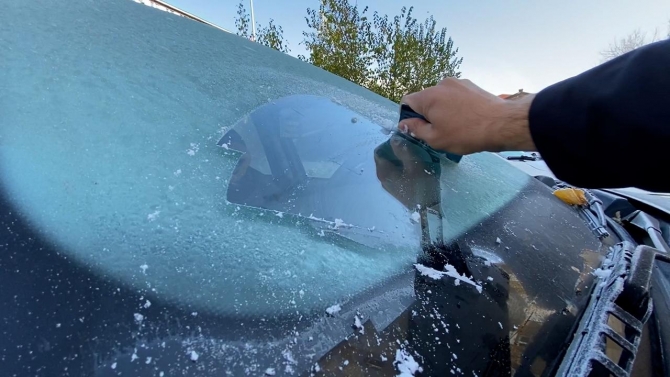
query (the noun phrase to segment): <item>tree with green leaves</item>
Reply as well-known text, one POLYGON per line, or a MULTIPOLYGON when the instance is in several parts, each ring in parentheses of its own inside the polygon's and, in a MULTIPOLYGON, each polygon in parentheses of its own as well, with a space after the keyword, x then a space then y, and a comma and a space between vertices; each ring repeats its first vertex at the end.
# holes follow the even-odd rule
POLYGON ((463 58, 457 57, 458 49, 454 47, 452 39, 447 37, 446 28, 438 29, 432 15, 422 23, 412 16, 412 8, 402 8, 400 15, 390 19, 375 12, 371 21, 367 16, 368 7, 359 10, 357 4, 352 4, 347 0, 321 0, 319 9, 308 9, 306 19, 309 30, 303 33, 305 45, 309 53, 307 61, 365 87, 396 102, 406 93, 420 90, 436 84, 445 77, 460 77, 459 68, 463 58))
MULTIPOLYGON (((451 38, 447 36, 447 28, 438 29, 432 16, 421 22, 412 16, 413 8, 403 7, 399 15, 391 19, 387 16, 376 13, 369 17, 367 7, 361 8, 347 0, 321 0, 318 9, 308 8, 306 19, 308 30, 303 32, 303 42, 309 55, 297 57, 369 89, 396 102, 406 93, 417 91, 436 84, 445 77, 460 77, 459 68, 462 62, 451 38)), ((283 36, 283 29, 271 19, 266 27, 259 26, 255 41, 288 54, 289 50, 283 36)), ((249 38, 250 19, 243 3, 239 3, 235 22, 238 35, 249 38)))
POLYGON ((306 19, 308 31, 303 32, 304 38, 303 42, 310 55, 305 59, 313 64, 360 85, 366 84, 370 80, 374 36, 370 22, 366 15, 368 8, 366 7, 359 11, 358 6, 350 4, 347 0, 321 0, 319 8, 315 9, 308 8, 306 19))
MULTIPOLYGON (((284 40, 282 27, 275 24, 273 19, 271 19, 265 28, 258 24, 255 39, 256 42, 284 53, 288 53, 290 50, 287 41, 284 40)), ((241 1, 238 5, 237 14, 235 18, 235 25, 237 29, 237 35, 249 38, 253 37, 250 32, 251 23, 250 18, 243 3, 241 1)))
POLYGON ((269 19, 268 26, 264 27, 259 26, 257 36, 257 42, 264 45, 279 51, 286 53, 290 52, 290 49, 288 47, 288 43, 284 41, 283 35, 283 31, 282 27, 275 24, 273 19, 269 19))
POLYGON ((237 29, 237 35, 239 35, 248 38, 250 37, 249 32, 250 24, 250 20, 249 15, 246 10, 246 9, 241 1, 238 5, 237 14, 235 21, 235 25, 237 29))
POLYGON ((376 35, 374 47, 373 74, 367 85, 370 89, 397 102, 404 94, 421 90, 427 87, 435 85, 446 77, 460 77, 459 67, 463 59, 457 57, 458 49, 454 48, 453 41, 447 34, 447 28, 437 29, 435 19, 431 16, 422 23, 412 16, 413 8, 402 7, 400 14, 391 20, 385 15, 374 14, 374 27, 376 31, 376 35))

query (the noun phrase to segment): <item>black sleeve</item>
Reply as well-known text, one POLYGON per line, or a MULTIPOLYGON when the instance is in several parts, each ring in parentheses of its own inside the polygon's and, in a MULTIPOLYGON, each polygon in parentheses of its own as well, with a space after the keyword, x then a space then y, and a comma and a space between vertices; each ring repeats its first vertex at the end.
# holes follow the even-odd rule
POLYGON ((670 39, 645 46, 543 90, 537 94, 531 105, 529 116, 529 126, 534 143, 550 168, 559 179, 580 187, 591 188, 637 187, 653 191, 670 192, 670 39))

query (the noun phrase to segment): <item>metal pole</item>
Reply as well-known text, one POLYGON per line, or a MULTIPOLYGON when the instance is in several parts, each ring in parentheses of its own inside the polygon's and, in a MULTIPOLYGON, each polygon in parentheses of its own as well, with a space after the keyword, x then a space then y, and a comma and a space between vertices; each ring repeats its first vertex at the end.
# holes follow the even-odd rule
POLYGON ((254 13, 253 0, 250 0, 251 15, 252 31, 252 40, 255 41, 256 39, 256 31, 254 13))

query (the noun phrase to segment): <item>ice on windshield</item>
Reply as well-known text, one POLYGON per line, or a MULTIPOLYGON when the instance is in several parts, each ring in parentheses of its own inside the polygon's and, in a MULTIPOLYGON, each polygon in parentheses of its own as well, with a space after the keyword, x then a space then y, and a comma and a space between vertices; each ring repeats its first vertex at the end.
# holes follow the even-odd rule
MULTIPOLYGON (((369 164, 350 172, 362 180, 350 180, 346 189, 355 194, 358 183, 366 196, 349 195, 347 204, 359 212, 344 212, 332 218, 364 228, 392 232, 393 244, 375 248, 340 237, 327 228, 317 232, 307 221, 291 212, 278 217, 228 202, 226 194, 241 154, 217 145, 218 140, 240 120, 262 106, 292 95, 318 96, 358 115, 344 123, 332 123, 332 127, 393 127, 397 119, 397 105, 312 66, 229 34, 169 14, 146 18, 131 1, 99 1, 94 8, 67 1, 45 12, 40 4, 15 0, 5 4, 15 15, 32 14, 30 26, 19 17, 3 17, 0 26, 3 54, 0 101, 3 105, 0 156, 2 192, 25 219, 69 257, 127 285, 149 290, 154 297, 218 313, 246 315, 324 309, 403 271, 410 271, 419 251, 417 224, 411 220, 415 209, 404 206, 373 181, 373 145, 385 139, 385 134, 352 135, 347 153, 369 164), (366 198, 374 197, 386 205, 378 217, 365 211, 366 198), (124 28, 114 28, 108 19, 125 19, 124 28), (151 38, 137 38, 151 29, 151 38)), ((529 179, 493 155, 466 156, 459 165, 443 160, 440 181, 445 238, 454 237, 488 217, 511 200, 529 179)), ((310 161, 304 167, 308 177, 331 180, 346 164, 345 157, 310 161)), ((266 161, 255 161, 258 170, 269 169, 266 161)))

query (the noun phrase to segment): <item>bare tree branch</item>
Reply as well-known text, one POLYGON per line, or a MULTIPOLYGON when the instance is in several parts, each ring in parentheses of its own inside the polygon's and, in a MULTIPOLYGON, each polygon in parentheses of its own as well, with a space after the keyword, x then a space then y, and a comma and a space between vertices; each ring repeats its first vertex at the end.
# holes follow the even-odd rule
MULTIPOLYGON (((607 61, 634 50, 648 43, 658 42, 662 39, 658 28, 655 28, 651 39, 647 42, 647 35, 639 29, 635 30, 627 36, 611 43, 608 48, 600 52, 603 62, 607 61)), ((668 20, 668 27, 667 38, 670 39, 670 20, 668 20)))
POLYGON ((609 47, 600 53, 603 61, 607 61, 629 52, 646 44, 646 34, 639 29, 635 29, 632 33, 625 37, 615 41, 609 45, 609 47))

